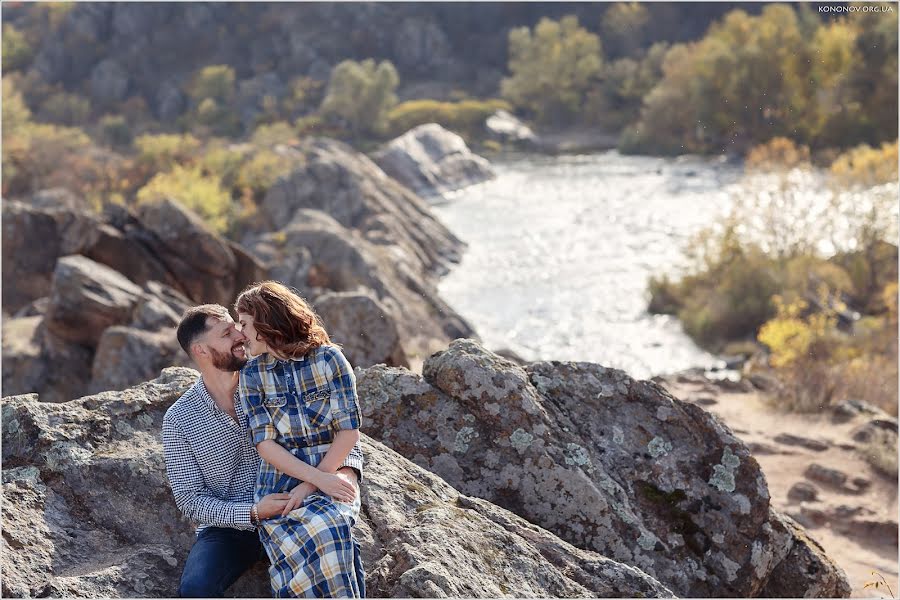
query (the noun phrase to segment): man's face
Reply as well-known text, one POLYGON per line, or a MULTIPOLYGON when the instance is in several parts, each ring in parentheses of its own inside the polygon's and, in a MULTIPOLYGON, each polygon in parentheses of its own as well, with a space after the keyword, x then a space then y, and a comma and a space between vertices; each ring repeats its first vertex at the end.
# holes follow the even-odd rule
POLYGON ((229 317, 225 320, 220 320, 210 316, 207 322, 208 330, 202 340, 211 358, 212 365, 219 370, 232 372, 240 370, 247 362, 244 345, 247 339, 237 328, 233 320, 229 317))

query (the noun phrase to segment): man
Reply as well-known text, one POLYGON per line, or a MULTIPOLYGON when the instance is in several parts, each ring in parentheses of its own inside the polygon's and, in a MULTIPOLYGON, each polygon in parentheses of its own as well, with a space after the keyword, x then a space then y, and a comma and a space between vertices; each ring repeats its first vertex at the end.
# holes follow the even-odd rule
MULTIPOLYGON (((181 597, 223 597, 226 589, 263 555, 256 528, 258 521, 281 514, 289 498, 288 494, 269 494, 254 504, 254 491, 260 458, 250 438, 238 393, 239 371, 247 361, 244 346, 247 339, 237 327, 227 309, 219 305, 209 304, 187 309, 177 328, 178 342, 200 370, 201 377, 165 414, 162 432, 167 474, 177 507, 192 521, 199 523, 197 538, 187 559, 178 591, 181 597)), ((337 473, 356 486, 362 470, 363 457, 357 444, 337 473)))

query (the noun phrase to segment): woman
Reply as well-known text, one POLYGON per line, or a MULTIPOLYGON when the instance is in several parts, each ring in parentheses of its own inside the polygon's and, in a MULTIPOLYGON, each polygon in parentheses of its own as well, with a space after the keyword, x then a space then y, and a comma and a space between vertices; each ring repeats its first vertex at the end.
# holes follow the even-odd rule
POLYGON ((281 516, 258 522, 261 540, 271 561, 270 574, 274 597, 364 597, 364 574, 357 544, 351 529, 359 514, 360 498, 354 486, 335 474, 359 439, 360 416, 353 370, 339 348, 332 344, 318 317, 304 300, 281 283, 268 281, 250 286, 240 294, 234 306, 252 358, 240 373, 240 398, 248 418, 252 438, 262 459, 255 489, 257 500, 272 492, 290 492, 291 499, 281 516))

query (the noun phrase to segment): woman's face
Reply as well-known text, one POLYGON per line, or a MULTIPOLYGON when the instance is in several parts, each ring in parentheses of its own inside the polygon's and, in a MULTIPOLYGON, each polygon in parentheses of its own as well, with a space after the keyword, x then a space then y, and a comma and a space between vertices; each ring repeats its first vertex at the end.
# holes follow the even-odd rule
POLYGON ((238 322, 242 333, 247 339, 245 346, 247 353, 252 356, 257 356, 264 353, 268 353, 269 349, 266 343, 261 340, 255 328, 253 316, 245 313, 238 313, 238 322))

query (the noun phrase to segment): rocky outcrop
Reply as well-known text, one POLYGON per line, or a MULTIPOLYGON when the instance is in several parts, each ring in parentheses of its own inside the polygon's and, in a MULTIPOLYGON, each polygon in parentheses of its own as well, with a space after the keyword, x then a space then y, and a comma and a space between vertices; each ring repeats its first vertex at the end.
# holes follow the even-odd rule
POLYGON ((435 123, 418 126, 388 143, 373 156, 376 163, 389 175, 422 197, 438 196, 474 184, 494 178, 495 174, 487 160, 471 152, 461 137, 435 123))
MULTIPOLYGON (((193 540, 193 527, 177 510, 166 482, 159 433, 164 412, 197 377, 196 371, 171 367, 155 380, 121 392, 108 392, 59 404, 43 403, 34 395, 3 398, 3 596, 173 597, 185 558, 193 540)), ((433 597, 552 597, 635 597, 672 596, 664 586, 644 573, 593 552, 575 548, 550 533, 484 500, 471 498, 382 445, 364 436, 363 447, 369 466, 362 489, 362 517, 357 527, 370 596, 433 597)), ((269 597, 268 577, 261 563, 230 589, 230 595, 240 597, 269 597)))
POLYGON ((498 504, 551 531, 570 542, 634 566, 660 580, 677 594, 692 596, 757 596, 784 587, 775 574, 793 573, 806 591, 835 597, 850 593, 843 572, 771 509, 764 475, 746 447, 729 429, 702 408, 680 401, 652 382, 631 380, 624 372, 588 363, 537 362, 522 368, 466 340, 458 340, 425 361, 422 378, 404 370, 378 366, 364 371, 357 380, 361 396, 369 400, 363 406, 363 430, 466 493, 498 504))
POLYGON ((505 110, 499 110, 485 120, 485 129, 490 137, 504 144, 533 149, 539 145, 539 139, 533 131, 527 125, 505 110))
POLYGON ((408 356, 429 354, 456 337, 474 336, 472 328, 439 298, 436 289, 436 278, 458 259, 463 246, 433 215, 422 199, 388 177, 372 161, 343 144, 325 138, 303 142, 289 151, 295 165, 293 171, 270 188, 259 208, 257 229, 243 240, 243 245, 254 253, 274 277, 295 287, 312 300, 326 291, 371 293, 396 322, 402 345, 408 356))
POLYGON ((332 340, 341 345, 343 352, 352 365, 359 367, 367 367, 376 364, 385 364, 389 366, 409 366, 405 353, 401 344, 397 324, 384 305, 379 302, 372 293, 358 292, 330 292, 316 298, 315 306, 332 340))
POLYGON ((104 330, 108 327, 129 322, 142 289, 114 270, 79 255, 60 257, 55 267, 49 304, 45 319, 47 329, 59 338, 75 344, 95 348, 104 330))

